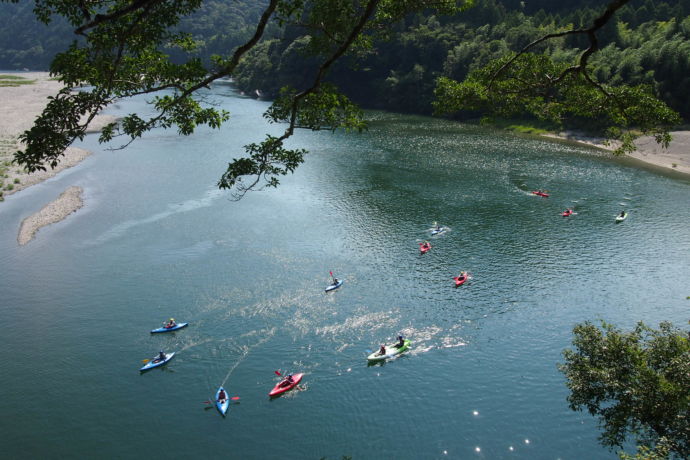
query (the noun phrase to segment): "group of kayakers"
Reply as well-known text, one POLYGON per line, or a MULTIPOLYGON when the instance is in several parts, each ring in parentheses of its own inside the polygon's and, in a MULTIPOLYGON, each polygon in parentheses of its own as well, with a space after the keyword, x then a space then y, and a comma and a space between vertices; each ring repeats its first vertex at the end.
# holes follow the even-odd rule
MULTIPOLYGON (((456 287, 464 283, 467 279, 468 273, 462 270, 459 275, 453 278, 456 283, 456 287)), ((435 220, 433 224, 431 229, 432 235, 437 234, 446 230, 446 227, 440 226, 435 220)), ((424 243, 419 243, 421 255, 427 253, 431 248, 431 244, 427 241, 422 242, 424 243)))
MULTIPOLYGON (((546 198, 550 195, 545 191, 540 189, 538 190, 532 191, 532 194, 546 198)), ((564 217, 568 217, 575 214, 573 209, 568 208, 560 214, 564 217)), ((621 221, 626 218, 627 214, 623 209, 620 214, 616 216, 616 222, 621 221)))

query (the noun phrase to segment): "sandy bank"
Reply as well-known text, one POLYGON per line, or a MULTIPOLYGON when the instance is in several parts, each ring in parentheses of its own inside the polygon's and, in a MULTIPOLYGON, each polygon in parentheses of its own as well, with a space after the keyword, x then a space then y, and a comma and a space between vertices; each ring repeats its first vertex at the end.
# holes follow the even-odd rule
MULTIPOLYGON (((28 173, 21 167, 12 164, 14 153, 22 147, 18 139, 20 134, 31 127, 48 102, 48 97, 55 95, 62 87, 60 83, 51 79, 47 72, 26 72, 26 73, 14 74, 34 83, 15 86, 0 86, 0 202, 6 196, 55 176, 60 172, 76 165, 90 155, 89 151, 74 147, 67 148, 57 168, 28 173)), ((55 201, 47 205, 39 212, 23 220, 18 235, 18 244, 23 245, 29 242, 40 228, 62 220, 83 206, 82 189, 78 187, 70 187, 55 201)), ((90 125, 89 132, 96 132, 115 119, 110 116, 97 116, 90 125)))
MULTIPOLYGON (((74 166, 91 154, 87 150, 74 147, 69 147, 65 152, 64 156, 56 168, 29 174, 20 167, 11 163, 14 153, 22 147, 18 139, 20 134, 31 127, 34 121, 47 104, 49 96, 55 95, 62 87, 60 83, 51 79, 47 72, 27 72, 15 74, 33 82, 32 84, 4 87, 0 87, 0 183, 0 190, 6 196, 54 176, 63 170, 74 166)), ((114 117, 103 115, 95 118, 89 128, 89 132, 95 132, 114 120, 114 117)))
POLYGON ((18 244, 24 245, 31 241, 38 230, 43 227, 60 221, 83 206, 82 195, 83 191, 80 187, 72 186, 66 190, 54 201, 45 206, 38 212, 24 219, 21 224, 18 236, 18 244))
MULTIPOLYGON (((652 136, 644 136, 636 140, 635 143, 637 150, 627 156, 650 165, 666 170, 685 175, 690 178, 690 131, 675 131, 671 133, 673 139, 668 148, 664 149, 661 145, 657 144, 652 136)), ((543 136, 572 141, 611 151, 615 149, 616 145, 605 145, 604 139, 598 138, 588 137, 576 132, 562 132, 558 134, 543 134, 543 136)))

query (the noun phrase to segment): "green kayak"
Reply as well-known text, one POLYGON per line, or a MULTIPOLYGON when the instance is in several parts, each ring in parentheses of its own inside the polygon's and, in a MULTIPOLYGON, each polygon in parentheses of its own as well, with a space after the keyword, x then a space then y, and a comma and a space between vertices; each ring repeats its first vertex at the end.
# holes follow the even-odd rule
POLYGON ((377 351, 368 355, 367 359, 369 362, 382 361, 393 357, 404 352, 409 349, 410 344, 409 340, 405 339, 403 346, 399 348, 394 344, 385 347, 385 354, 381 354, 380 351, 377 351))

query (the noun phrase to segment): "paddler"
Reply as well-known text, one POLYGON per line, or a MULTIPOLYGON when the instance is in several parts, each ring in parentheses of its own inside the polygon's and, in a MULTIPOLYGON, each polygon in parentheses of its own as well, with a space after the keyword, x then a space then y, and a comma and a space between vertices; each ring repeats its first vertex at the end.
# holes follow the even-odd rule
POLYGON ((218 395, 218 402, 222 404, 226 402, 227 400, 227 396, 224 390, 225 389, 221 389, 218 395))
POLYGON ((399 335, 398 338, 398 342, 395 346, 395 348, 402 348, 404 345, 404 339, 402 335, 399 335))
POLYGON ((380 349, 378 354, 381 356, 386 355, 386 349, 384 345, 381 345, 380 349))

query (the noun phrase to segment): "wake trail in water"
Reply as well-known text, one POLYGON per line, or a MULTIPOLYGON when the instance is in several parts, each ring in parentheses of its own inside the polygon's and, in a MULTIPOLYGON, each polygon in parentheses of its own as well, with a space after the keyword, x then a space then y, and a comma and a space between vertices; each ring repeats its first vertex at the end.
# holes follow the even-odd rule
MULTIPOLYGON (((277 328, 274 328, 266 332, 265 336, 252 346, 248 346, 246 345, 242 346, 242 352, 238 359, 230 368, 228 372, 222 381, 220 385, 224 387, 229 378, 235 370, 244 360, 248 356, 252 349, 257 348, 264 344, 274 336, 277 328)), ((261 332, 259 331, 253 331, 256 332, 261 332)), ((250 333, 252 335, 254 334, 250 333)))
POLYGON ((212 206, 216 200, 222 196, 223 192, 217 189, 207 190, 203 197, 196 199, 187 200, 181 203, 173 204, 168 204, 168 209, 138 220, 129 220, 121 223, 113 227, 95 240, 91 244, 101 244, 118 237, 124 234, 131 229, 139 226, 153 223, 164 219, 176 214, 188 212, 207 207, 212 206))

